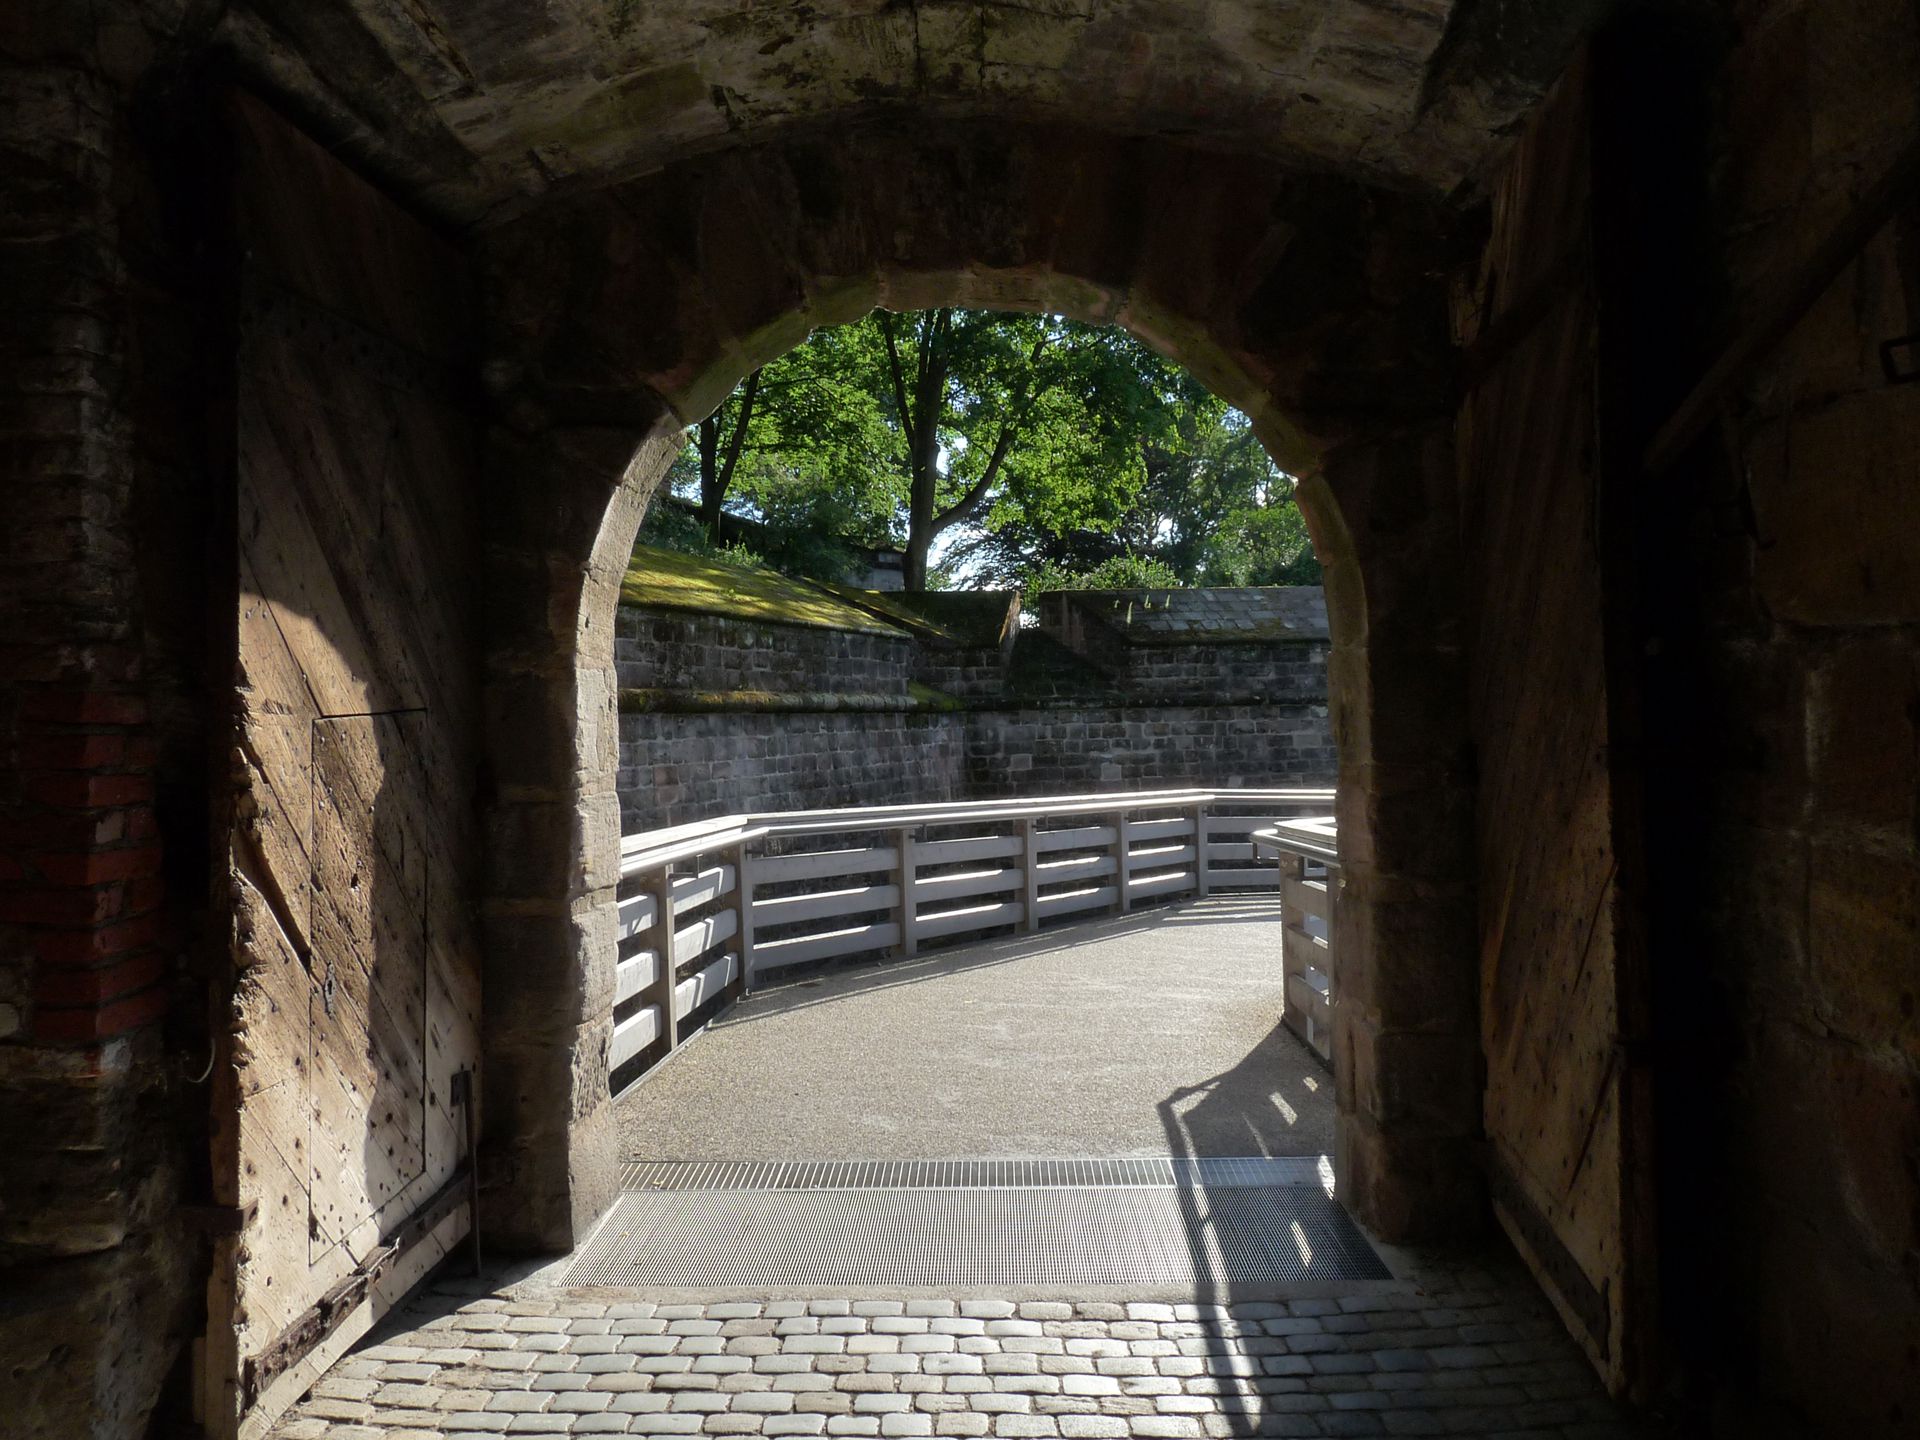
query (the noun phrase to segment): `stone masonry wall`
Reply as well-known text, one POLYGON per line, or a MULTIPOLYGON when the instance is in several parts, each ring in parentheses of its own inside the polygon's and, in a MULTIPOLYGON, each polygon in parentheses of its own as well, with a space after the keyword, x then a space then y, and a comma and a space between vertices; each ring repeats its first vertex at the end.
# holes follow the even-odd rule
POLYGON ((623 604, 616 621, 616 666, 620 688, 701 691, 747 690, 780 693, 819 691, 905 697, 913 671, 915 644, 909 637, 800 625, 761 624, 713 614, 643 609, 623 604))
POLYGON ((1331 785, 1337 768, 1326 699, 1326 646, 1317 644, 1156 646, 1129 657, 1134 684, 1097 698, 1039 703, 1006 698, 1008 667, 999 650, 923 646, 904 638, 622 606, 616 630, 617 667, 627 699, 621 719, 618 784, 624 833, 739 812, 935 801, 1025 793, 1076 793, 1127 787, 1228 784, 1331 785), (908 675, 961 701, 946 709, 908 699, 908 675))
POLYGON ((1330 646, 1323 642, 1303 642, 1289 645, 1237 644, 1154 645, 1132 647, 1126 652, 1119 682, 1135 696, 1191 696, 1210 692, 1237 698, 1302 701, 1323 700, 1326 693, 1326 667, 1330 646))
POLYGON ((1000 647, 943 647, 925 646, 914 669, 914 679, 946 694, 961 699, 984 698, 1000 694, 1005 688, 1007 676, 1007 657, 1000 647))
POLYGON ((1315 704, 1056 708, 976 711, 965 716, 967 794, 979 798, 1027 793, 1074 793, 1097 790, 1223 786, 1333 786, 1337 762, 1325 702, 1315 704))
POLYGON ((1326 704, 1280 706, 1052 707, 934 711, 623 714, 619 787, 623 833, 746 811, 889 804, 1042 793, 1079 793, 1107 789, 1219 785, 1332 786, 1336 767, 1326 704))
POLYGON ((803 711, 622 714, 620 722, 621 761, 618 779, 623 834, 732 813, 955 799, 963 796, 967 753, 965 731, 953 715, 900 709, 867 713, 803 711))
MULTIPOLYGON (((1667 1007, 1690 1010, 1685 1033, 1696 1060, 1686 1091, 1710 1099, 1679 1121, 1716 1138, 1693 1188, 1717 1267, 1702 1285, 1736 1321, 1701 1362, 1718 1368, 1726 1434, 1912 1435, 1920 1424, 1920 561, 1920 385, 1888 383, 1880 345, 1920 331, 1920 215, 1910 197, 1728 401, 1726 448, 1695 467, 1699 507, 1676 572, 1699 577, 1690 643, 1675 650, 1701 709, 1690 782, 1704 815, 1690 883, 1702 897, 1701 975, 1667 1007)), ((1920 125, 1920 15, 1904 0, 1744 0, 1730 7, 1740 30, 1719 90, 1714 199, 1731 315, 1749 315, 1891 168, 1920 125)))

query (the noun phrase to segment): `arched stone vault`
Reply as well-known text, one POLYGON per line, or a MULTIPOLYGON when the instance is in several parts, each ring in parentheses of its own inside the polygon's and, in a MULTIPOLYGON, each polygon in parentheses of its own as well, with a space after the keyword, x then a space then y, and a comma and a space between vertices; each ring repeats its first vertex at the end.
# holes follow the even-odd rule
POLYGON ((490 447, 488 589, 497 616, 488 664, 493 773, 487 1066, 495 1229, 517 1241, 568 1244, 609 1197, 614 1168, 606 1069, 618 847, 611 625, 620 576, 646 504, 687 423, 711 411, 744 375, 822 326, 852 320, 877 304, 901 311, 944 305, 1053 311, 1128 327, 1248 413, 1279 464, 1306 477, 1301 500, 1329 581, 1347 885, 1341 917, 1341 1162, 1351 1204, 1383 1233, 1401 1239, 1447 1234, 1475 1221, 1478 1094, 1459 598, 1448 580, 1457 550, 1449 508, 1451 376, 1441 275, 1448 265, 1446 216, 1426 200, 1171 143, 1005 124, 913 136, 878 129, 732 152, 567 201, 482 235, 491 335, 486 377, 500 416, 490 447))
POLYGON ((1608 0, 1119 0, 815 0, 808 4, 740 4, 738 0, 586 0, 533 7, 493 0, 434 6, 377 0, 250 0, 225 7, 188 7, 172 26, 212 25, 211 40, 305 109, 308 124, 346 155, 462 225, 527 212, 561 195, 664 171, 693 157, 771 140, 793 127, 841 128, 866 121, 906 128, 981 120, 1063 126, 1094 122, 1125 134, 1178 136, 1200 147, 1344 173, 1397 187, 1443 194, 1481 174, 1501 135, 1545 89, 1608 0))

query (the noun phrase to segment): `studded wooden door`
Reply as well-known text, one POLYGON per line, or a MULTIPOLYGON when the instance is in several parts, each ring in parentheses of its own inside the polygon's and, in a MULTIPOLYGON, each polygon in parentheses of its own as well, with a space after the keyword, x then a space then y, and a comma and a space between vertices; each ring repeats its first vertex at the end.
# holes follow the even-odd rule
POLYGON ((229 861, 234 988, 228 1040, 216 1066, 214 1187, 232 1230, 219 1240, 200 1367, 202 1421, 213 1436, 256 1435, 469 1228, 467 1095, 478 1054, 478 962, 472 918, 477 664, 470 577, 476 530, 471 422, 465 406, 466 306, 460 257, 260 105, 242 99, 233 108, 237 335, 232 407, 237 615, 229 861))
POLYGON ((1615 1393, 1633 1394, 1647 1377, 1654 1313, 1650 1084, 1645 1052, 1644 948, 1634 887, 1639 851, 1636 779, 1623 763, 1621 668, 1610 663, 1617 589, 1601 419, 1586 70, 1578 66, 1534 116, 1494 196, 1492 240, 1462 324, 1470 389, 1459 419, 1460 474, 1473 622, 1472 717, 1480 779, 1477 825, 1486 1131, 1490 1185, 1497 1217, 1615 1393))

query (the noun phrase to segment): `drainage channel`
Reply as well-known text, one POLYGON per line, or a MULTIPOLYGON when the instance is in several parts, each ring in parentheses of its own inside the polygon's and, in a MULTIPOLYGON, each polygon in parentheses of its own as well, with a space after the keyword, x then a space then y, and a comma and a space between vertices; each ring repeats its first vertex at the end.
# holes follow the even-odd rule
POLYGON ((1214 1293, 1327 1282, 1389 1279, 1390 1273, 1332 1195, 1331 1168, 1322 1157, 1153 1157, 1142 1159, 1037 1159, 1008 1161, 634 1162, 625 1169, 626 1191, 565 1273, 564 1285, 686 1289, 1055 1287, 1073 1289, 1131 1287, 1214 1293))

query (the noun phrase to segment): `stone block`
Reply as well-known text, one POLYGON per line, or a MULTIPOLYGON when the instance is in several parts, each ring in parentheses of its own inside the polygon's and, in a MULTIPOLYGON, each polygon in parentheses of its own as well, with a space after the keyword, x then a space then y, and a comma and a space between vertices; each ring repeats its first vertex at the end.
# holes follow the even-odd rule
POLYGON ((1384 1029, 1435 1034, 1473 1033, 1477 1030, 1479 971, 1474 911, 1465 895, 1393 898, 1376 879, 1347 875, 1335 909, 1335 991, 1340 1008, 1350 1008, 1384 1029))
POLYGON ((1754 509, 1761 534, 1779 539, 1759 552, 1755 564, 1756 587, 1776 618, 1817 626, 1909 624, 1920 618, 1920 558, 1910 540, 1920 529, 1920 388, 1896 386, 1843 397, 1758 433, 1748 451, 1754 509))
POLYGON ((1919 833, 1920 809, 1920 651, 1911 639, 1870 636, 1843 645, 1812 673, 1807 689, 1807 732, 1812 804, 1823 825, 1861 825, 1885 833, 1894 843, 1906 845, 1919 833))
POLYGON ((1856 844, 1819 840, 1811 844, 1807 894, 1807 942, 1813 992, 1819 1018, 1835 1033, 1861 1045, 1899 1050, 1911 1064, 1920 1064, 1920 907, 1920 858, 1910 850, 1892 855, 1856 844))
POLYGON ((1352 1108, 1387 1131, 1472 1138, 1478 1131, 1480 1120, 1481 1057, 1476 1034, 1438 1034, 1380 1031, 1365 1022, 1342 1026, 1338 1033, 1342 1044, 1336 1054, 1345 1093, 1351 1096, 1352 1108))
POLYGON ((1485 1232, 1490 1214, 1474 1141, 1458 1138, 1400 1134, 1380 1128, 1368 1118, 1342 1110, 1336 1121, 1336 1170, 1341 1178, 1341 1202, 1379 1238, 1393 1244, 1457 1243, 1472 1240, 1485 1232))
POLYGON ((1711 787, 1714 808, 1733 819, 1757 824, 1791 824, 1800 821, 1806 804, 1808 777, 1808 686, 1804 655, 1792 645, 1741 640, 1720 645, 1707 658, 1707 683, 1713 695, 1717 735, 1698 761, 1711 787))
POLYGON ((570 799, 528 800, 497 803, 486 815, 486 886, 489 896, 503 900, 556 901, 576 892, 581 886, 585 844, 580 806, 570 799))

